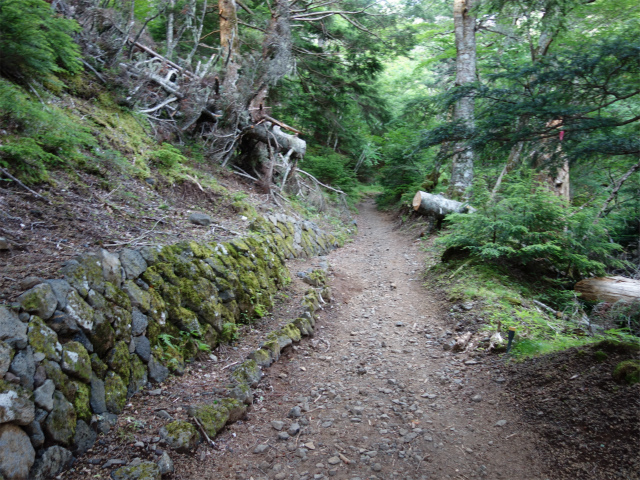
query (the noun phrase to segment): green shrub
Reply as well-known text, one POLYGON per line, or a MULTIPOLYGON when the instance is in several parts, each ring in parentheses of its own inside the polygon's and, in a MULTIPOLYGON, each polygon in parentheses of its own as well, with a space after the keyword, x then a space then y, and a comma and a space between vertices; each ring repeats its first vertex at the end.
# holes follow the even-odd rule
POLYGON ((182 164, 187 160, 177 148, 167 143, 163 143, 159 149, 151 153, 150 156, 151 161, 159 168, 165 170, 170 170, 175 167, 182 164))
POLYGON ((603 221, 594 226, 594 211, 589 209, 582 210, 570 206, 562 199, 556 196, 545 186, 530 179, 516 180, 506 187, 504 196, 491 199, 484 181, 479 181, 473 186, 472 203, 477 209, 473 214, 453 214, 446 217, 450 230, 439 240, 445 247, 466 249, 474 256, 486 260, 507 260, 524 265, 543 262, 568 276, 579 277, 591 274, 604 274, 606 266, 617 266, 621 264, 612 255, 621 249, 619 245, 610 242, 603 221))
POLYGON ((75 73, 81 69, 80 51, 69 35, 80 30, 76 21, 54 16, 50 4, 42 0, 0 0, 0 75, 26 81, 30 77, 48 76, 61 72, 75 73))

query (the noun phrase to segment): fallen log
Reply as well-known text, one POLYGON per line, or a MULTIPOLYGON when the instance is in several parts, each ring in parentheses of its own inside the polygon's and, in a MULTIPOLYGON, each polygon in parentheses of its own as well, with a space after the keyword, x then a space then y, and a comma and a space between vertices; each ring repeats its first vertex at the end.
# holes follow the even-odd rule
POLYGON ((468 204, 445 198, 441 195, 433 195, 419 190, 414 197, 412 204, 415 211, 424 215, 432 215, 440 219, 451 213, 470 213, 476 210, 468 205, 468 204))
POLYGON ((630 302, 640 299, 640 280, 636 280, 619 276, 614 276, 610 277, 598 277, 582 280, 575 285, 574 290, 581 294, 581 298, 590 301, 601 301, 614 303, 618 301, 630 302))

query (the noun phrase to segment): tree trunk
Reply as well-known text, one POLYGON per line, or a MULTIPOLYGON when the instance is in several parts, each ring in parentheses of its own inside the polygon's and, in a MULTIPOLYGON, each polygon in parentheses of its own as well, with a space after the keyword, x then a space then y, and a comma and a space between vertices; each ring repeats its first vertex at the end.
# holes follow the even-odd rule
POLYGON ((220 34, 221 52, 221 56, 225 70, 225 76, 223 82, 223 94, 227 99, 231 103, 237 90, 237 86, 239 67, 239 41, 238 30, 237 9, 235 0, 219 0, 220 34))
POLYGON ((634 300, 640 299, 640 281, 618 276, 611 277, 599 277, 582 280, 575 285, 574 291, 581 293, 581 298, 590 301, 603 301, 613 303, 617 301, 623 301, 630 302, 634 300))
POLYGON ((415 211, 424 215, 432 215, 439 219, 443 218, 450 213, 472 213, 475 209, 461 202, 449 199, 446 198, 440 195, 433 195, 419 190, 414 197, 412 204, 415 211))
MULTIPOLYGON (((476 21, 475 17, 470 11, 473 6, 474 0, 454 0, 454 23, 456 50, 456 86, 460 87, 472 84, 476 79, 476 50, 475 33, 476 21)), ((474 160, 474 152, 467 142, 457 142, 454 148, 455 152, 452 164, 452 172, 449 191, 450 196, 454 198, 462 198, 467 190, 471 185, 473 180, 474 160)), ((471 93, 458 100, 455 106, 453 117, 454 121, 460 121, 471 131, 474 127, 474 99, 471 93)))

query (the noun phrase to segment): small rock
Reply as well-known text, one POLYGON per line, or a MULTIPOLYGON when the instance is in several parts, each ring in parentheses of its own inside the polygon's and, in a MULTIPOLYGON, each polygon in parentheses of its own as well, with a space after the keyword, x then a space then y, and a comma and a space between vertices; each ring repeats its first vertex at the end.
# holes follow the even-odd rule
POLYGON ((82 420, 78 420, 74 437, 74 452, 78 455, 82 455, 93 446, 97 438, 96 432, 92 429, 82 420))
POLYGON ((156 416, 162 419, 167 420, 173 420, 173 417, 165 410, 159 410, 156 414, 156 416))
POLYGON ((4 237, 0 237, 0 251, 4 251, 12 249, 11 248, 11 246, 7 239, 4 237))
POLYGON ((60 474, 64 469, 70 466, 74 458, 71 452, 68 450, 59 446, 52 446, 46 450, 42 456, 36 461, 30 473, 29 480, 43 480, 53 478, 60 474))
POLYGON ((194 224, 202 226, 209 226, 212 222, 212 218, 208 215, 196 212, 193 212, 189 217, 189 221, 194 224))
POLYGON ((34 400, 36 405, 41 408, 49 412, 53 409, 53 396, 55 389, 55 384, 51 379, 47 379, 41 386, 34 391, 34 400))
POLYGON ((125 465, 127 461, 120 459, 109 459, 101 468, 106 469, 115 466, 121 465, 125 465))
POLYGON ((253 451, 254 454, 261 454, 268 450, 269 446, 265 444, 261 444, 257 446, 256 446, 254 450, 253 451))
POLYGON ((289 418, 299 418, 301 415, 301 408, 298 406, 294 406, 290 411, 288 415, 289 418))
POLYGON ((138 463, 131 462, 132 464, 118 469, 113 472, 112 475, 113 480, 160 480, 161 476, 160 470, 158 465, 149 461, 142 461, 138 463))
POLYGON ((300 426, 298 423, 294 423, 289 427, 288 431, 289 435, 293 436, 297 435, 300 431, 300 426))
POLYGON ((35 460, 35 451, 27 434, 19 427, 15 425, 8 424, 4 425, 0 425, 0 476, 10 479, 27 479, 29 471, 35 460))
POLYGON ((274 429, 278 431, 280 431, 282 430, 284 426, 284 422, 276 420, 274 421, 272 421, 271 424, 274 429))
POLYGON ((382 469, 382 467, 380 463, 374 463, 371 467, 373 471, 378 472, 380 472, 382 469))
POLYGON ((340 463, 340 460, 338 456, 332 456, 334 457, 330 457, 327 461, 330 465, 336 465, 340 463))
POLYGON ((480 394, 477 394, 473 396, 472 395, 471 400, 474 402, 481 402, 483 398, 482 397, 480 394))
POLYGON ((169 474, 174 472, 174 465, 172 460, 169 455, 165 451, 160 457, 157 462, 161 475, 169 474))
POLYGON ((507 421, 505 420, 498 420, 494 426, 498 427, 502 427, 506 425, 507 423, 507 421))
POLYGON ((279 440, 285 441, 289 439, 290 437, 290 435, 286 432, 279 432, 277 436, 279 440))

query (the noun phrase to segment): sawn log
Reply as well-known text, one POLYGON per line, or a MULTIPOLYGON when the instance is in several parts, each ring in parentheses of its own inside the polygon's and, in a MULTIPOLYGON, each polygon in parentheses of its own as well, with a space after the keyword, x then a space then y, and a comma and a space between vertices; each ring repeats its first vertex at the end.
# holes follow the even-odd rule
POLYGON ((412 204, 415 211, 425 215, 433 215, 440 219, 451 213, 470 213, 476 210, 464 203, 448 199, 440 195, 434 195, 419 190, 414 197, 412 204))
POLYGON ((636 280, 619 276, 614 276, 610 277, 598 277, 582 280, 575 285, 574 290, 580 293, 582 299, 593 301, 616 302, 621 300, 628 302, 635 300, 640 299, 640 280, 636 280))

